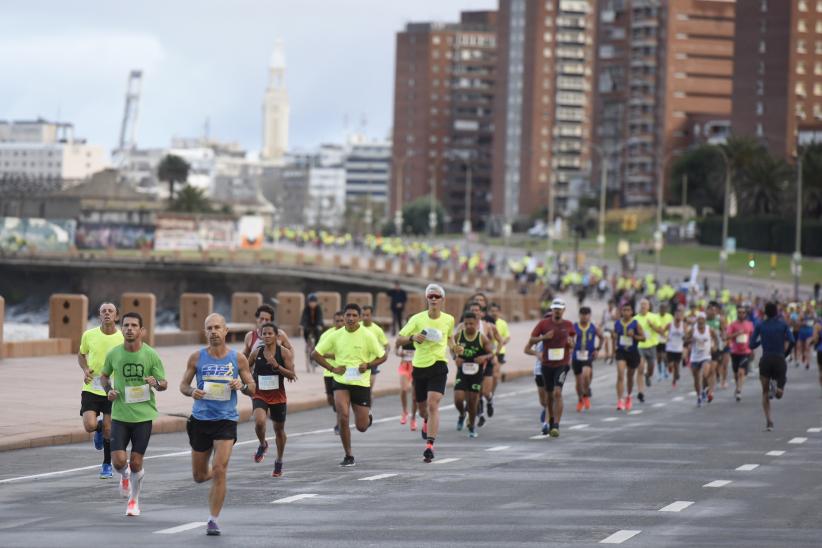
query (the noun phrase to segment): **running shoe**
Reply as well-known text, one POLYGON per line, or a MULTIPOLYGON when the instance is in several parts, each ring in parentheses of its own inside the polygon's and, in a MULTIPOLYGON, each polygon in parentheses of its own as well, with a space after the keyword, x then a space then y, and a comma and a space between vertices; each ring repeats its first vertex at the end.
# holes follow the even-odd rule
POLYGON ((272 477, 280 477, 282 476, 282 472, 283 464, 281 461, 275 461, 275 465, 274 469, 272 473, 272 477))
POLYGON ((546 416, 546 412, 545 408, 543 408, 540 415, 540 421, 541 423, 545 423, 546 416))
POLYGON ((465 418, 464 414, 458 417, 458 419, 456 429, 458 431, 462 431, 464 426, 465 418))
POLYGON ((590 396, 585 396, 583 399, 584 408, 587 410, 589 410, 591 409, 591 405, 590 396))
POLYGON ((811 369, 810 368, 810 364, 808 363, 806 363, 805 368, 807 370, 811 369))
POLYGON ((426 449, 424 451, 423 456, 424 462, 429 463, 434 459, 433 444, 430 444, 430 443, 426 445, 426 449))
POLYGON ((130 479, 121 477, 120 484, 120 493, 123 498, 128 498, 130 495, 130 479))
POLYGON ((94 433, 93 438, 93 443, 96 450, 102 450, 104 446, 102 427, 102 415, 98 419, 97 428, 94 433))
POLYGON ((104 463, 101 466, 99 477, 101 479, 111 479, 113 476, 113 472, 112 465, 104 463))
POLYGON ((267 440, 263 444, 259 445, 253 458, 255 463, 260 463, 263 461, 269 447, 267 440))
POLYGON ((417 423, 416 416, 415 416, 411 418, 410 425, 410 430, 412 431, 416 431, 417 427, 417 423))
POLYGON ((702 396, 697 396, 697 407, 700 408, 701 408, 703 404, 703 400, 702 396))
POLYGON ((134 499, 131 499, 128 501, 126 515, 129 516, 139 516, 141 512, 139 506, 138 501, 134 499))
POLYGON ((340 462, 340 466, 343 467, 351 467, 355 466, 355 461, 353 456, 349 455, 350 456, 345 456, 343 460, 340 462))
POLYGON ((584 404, 583 399, 579 399, 577 404, 576 406, 576 410, 577 412, 581 412, 583 410, 584 406, 584 404))
POLYGON ((550 430, 549 426, 547 423, 543 423, 541 432, 543 436, 547 436, 549 434, 549 430, 550 430))
POLYGON ((554 438, 559 437, 560 433, 558 424, 554 424, 551 428, 549 432, 550 437, 554 438))
POLYGON ((740 402, 741 400, 741 392, 738 390, 735 391, 735 396, 736 402, 740 402))
POLYGON ((705 388, 703 388, 701 392, 701 398, 703 401, 707 400, 707 389, 705 388))
POLYGON ((339 426, 340 425, 336 424, 334 426, 334 431, 335 435, 340 435, 340 431, 339 426))
POLYGON ((427 440, 428 436, 427 437, 428 429, 427 424, 427 420, 423 420, 423 425, 421 429, 421 436, 423 440, 427 440))
POLYGON ((712 402, 714 398, 713 391, 708 391, 707 398, 708 403, 712 402))
POLYGON ((643 392, 639 392, 637 395, 637 397, 641 404, 645 402, 645 397, 643 392))
POLYGON ((209 520, 207 524, 207 530, 206 532, 207 536, 220 536, 221 532, 217 522, 213 520, 209 520))
POLYGON ((403 412, 400 419, 400 423, 401 425, 405 425, 407 422, 408 418, 408 414, 405 412, 403 412))
POLYGON ((480 416, 478 419, 477 427, 483 427, 486 422, 485 416, 480 416))
POLYGON ((633 397, 629 396, 625 399, 625 410, 630 411, 632 408, 632 398, 633 397))
POLYGON ((766 431, 773 431, 774 427, 774 423, 772 421, 768 421, 766 427, 766 431))
POLYGON ((768 392, 769 399, 774 399, 776 392, 776 383, 774 380, 770 380, 769 385, 769 394, 768 392))
POLYGON ((624 399, 620 398, 617 403, 617 411, 621 411, 625 409, 625 404, 624 399))
POLYGON ((650 387, 652 386, 651 377, 651 375, 645 375, 645 381, 647 386, 650 387))
POLYGON ((677 378, 675 377, 672 382, 672 388, 674 388, 675 389, 677 385, 677 378))
POLYGON ((493 417, 494 413, 494 409, 493 400, 488 400, 487 405, 487 414, 489 418, 493 417))
POLYGON ((469 427, 468 430, 468 437, 473 439, 478 437, 478 434, 475 428, 469 427))

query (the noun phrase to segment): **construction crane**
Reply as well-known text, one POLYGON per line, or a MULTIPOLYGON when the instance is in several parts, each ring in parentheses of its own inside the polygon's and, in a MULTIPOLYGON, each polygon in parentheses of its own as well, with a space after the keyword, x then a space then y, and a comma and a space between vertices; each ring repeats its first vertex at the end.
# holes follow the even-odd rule
POLYGON ((138 116, 138 111, 142 78, 142 70, 131 70, 129 74, 126 93, 125 105, 120 133, 118 150, 121 154, 127 150, 132 150, 136 148, 135 134, 138 116))

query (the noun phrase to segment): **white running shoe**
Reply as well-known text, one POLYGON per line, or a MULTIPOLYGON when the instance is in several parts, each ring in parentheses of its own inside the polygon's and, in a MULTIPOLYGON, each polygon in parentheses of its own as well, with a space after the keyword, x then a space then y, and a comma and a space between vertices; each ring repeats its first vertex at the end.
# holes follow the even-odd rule
POLYGON ((129 516, 139 516, 141 512, 139 506, 137 499, 131 499, 128 501, 126 515, 129 516))

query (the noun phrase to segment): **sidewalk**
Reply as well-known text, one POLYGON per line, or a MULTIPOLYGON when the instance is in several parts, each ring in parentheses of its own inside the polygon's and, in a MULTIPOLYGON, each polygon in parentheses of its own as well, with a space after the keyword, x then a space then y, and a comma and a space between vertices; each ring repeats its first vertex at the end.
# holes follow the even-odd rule
MULTIPOLYGON (((89 441, 92 436, 83 429, 79 413, 82 375, 75 355, 6 359, 0 366, 5 379, 0 388, 0 451, 89 441)), ((179 386, 188 358, 199 347, 191 346, 175 346, 157 348, 164 365, 169 383, 169 389, 156 395, 160 416, 154 423, 153 432, 183 431, 193 401, 180 393, 179 386)), ((298 381, 287 384, 289 413, 326 406, 321 370, 311 373, 305 372, 304 345, 302 339, 292 338, 296 353, 295 364, 298 381)), ((502 367, 508 379, 531 375, 533 371, 533 359, 522 352, 534 322, 511 323, 511 341, 507 347, 508 362, 502 367)), ((375 386, 375 396, 399 394, 398 357, 392 354, 382 367, 375 386)), ((375 404, 375 418, 400 412, 398 397, 389 404, 382 401, 375 404)), ((247 421, 251 413, 251 398, 240 395, 238 400, 241 420, 247 421)), ((568 299, 567 319, 576 320, 577 316, 575 301, 568 299)), ((452 362, 449 366, 449 386, 453 385, 455 370, 452 362)), ((327 424, 319 425, 329 427, 334 423, 330 409, 327 424)), ((450 401, 452 394, 449 389, 445 399, 450 401)))

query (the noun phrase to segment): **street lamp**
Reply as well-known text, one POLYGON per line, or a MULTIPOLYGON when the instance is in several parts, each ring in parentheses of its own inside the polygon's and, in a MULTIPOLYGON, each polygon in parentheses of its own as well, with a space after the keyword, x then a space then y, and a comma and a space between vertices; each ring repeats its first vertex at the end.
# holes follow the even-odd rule
POLYGON ((554 261, 554 226, 555 204, 555 198, 554 194, 555 186, 555 175, 553 172, 549 178, 549 184, 548 193, 549 197, 548 202, 547 225, 547 229, 546 231, 548 240, 546 254, 546 270, 548 274, 552 273, 554 261))
POLYGON ((412 154, 406 154, 399 163, 398 170, 397 194, 396 199, 396 207, 394 217, 395 231, 397 236, 401 238, 403 230, 402 195, 404 188, 404 170, 406 162, 411 158, 412 154))
POLYGON ((429 221, 429 225, 431 236, 435 236, 437 224, 436 205, 437 179, 440 171, 440 167, 443 157, 442 153, 436 157, 434 165, 434 173, 431 185, 429 221))
POLYGON ((663 198, 664 181, 665 181, 666 168, 671 159, 675 157, 676 150, 672 150, 666 156, 661 165, 661 171, 658 175, 656 215, 656 229, 654 233, 654 245, 655 255, 654 278, 659 284, 659 272, 661 260, 661 252, 663 243, 662 224, 663 198))
POLYGON ((723 211, 722 237, 720 253, 720 291, 724 291, 725 276, 727 265, 727 246, 729 215, 731 182, 730 169, 730 163, 726 153, 721 147, 715 145, 716 150, 721 154, 725 163, 725 185, 723 211))
POLYGON ((607 190, 608 160, 605 153, 601 147, 593 143, 589 143, 592 149, 598 153, 600 158, 600 173, 599 222, 597 242, 600 259, 604 259, 604 248, 606 240, 605 235, 605 221, 607 190))
POLYGON ((798 154, 797 163, 797 181, 796 204, 796 222, 795 245, 795 251, 792 258, 793 262, 794 288, 794 300, 799 301, 799 289, 802 267, 801 262, 802 258, 801 251, 802 223, 802 216, 803 176, 803 161, 808 148, 806 147, 802 152, 798 154))

